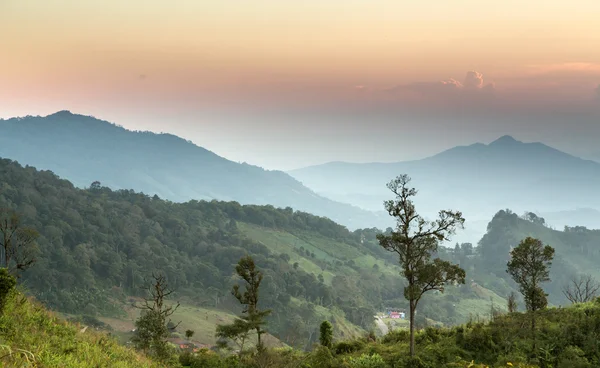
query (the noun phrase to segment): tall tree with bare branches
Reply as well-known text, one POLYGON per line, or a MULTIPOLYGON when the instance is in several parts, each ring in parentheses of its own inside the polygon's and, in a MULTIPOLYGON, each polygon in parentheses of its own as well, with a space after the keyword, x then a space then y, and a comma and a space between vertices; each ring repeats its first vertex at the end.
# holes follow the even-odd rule
POLYGON ((21 223, 21 219, 18 213, 10 209, 0 209, 0 249, 1 253, 0 262, 1 266, 7 268, 12 275, 18 278, 21 272, 33 265, 36 261, 37 246, 36 241, 40 234, 35 229, 25 226, 21 223))
POLYGON ((408 186, 411 180, 408 175, 401 175, 386 185, 394 194, 397 198, 384 202, 385 207, 390 215, 396 218, 397 222, 396 229, 389 235, 381 234, 377 236, 379 243, 384 249, 397 253, 402 272, 408 283, 404 290, 404 296, 409 302, 410 336, 410 356, 415 357, 415 311, 420 300, 425 293, 432 290, 443 292, 446 284, 460 283, 465 284, 465 271, 458 266, 437 258, 432 260, 432 255, 437 251, 439 242, 449 240, 451 235, 455 233, 457 228, 463 228, 465 220, 460 212, 445 210, 440 211, 438 219, 434 221, 427 221, 417 214, 412 198, 417 194, 416 189, 408 186))
MULTIPOLYGON (((169 355, 166 340, 169 336, 170 330, 168 326, 171 321, 169 318, 176 311, 180 304, 170 305, 166 305, 166 300, 173 292, 168 286, 165 276, 152 274, 153 282, 146 290, 148 295, 142 304, 134 304, 136 308, 141 309, 141 315, 136 322, 136 329, 135 334, 132 340, 137 348, 160 359, 166 359, 169 355)), ((175 326, 179 325, 178 322, 175 326)))
POLYGON ((579 303, 583 303, 588 302, 596 298, 600 285, 591 275, 582 275, 578 277, 571 280, 569 284, 564 286, 562 291, 565 296, 570 302, 574 304, 579 303))

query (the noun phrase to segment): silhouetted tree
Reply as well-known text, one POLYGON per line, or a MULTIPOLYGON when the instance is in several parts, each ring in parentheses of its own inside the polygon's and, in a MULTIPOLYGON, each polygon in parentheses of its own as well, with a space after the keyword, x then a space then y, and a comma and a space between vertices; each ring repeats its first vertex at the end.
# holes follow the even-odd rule
POLYGON ((415 357, 415 342, 414 338, 415 322, 415 312, 419 301, 424 293, 433 290, 444 291, 445 284, 454 283, 464 283, 465 271, 458 266, 438 258, 431 260, 432 254, 437 252, 440 241, 449 240, 450 235, 454 234, 456 228, 462 228, 465 220, 460 212, 445 210, 440 211, 438 219, 431 222, 424 220, 416 211, 411 198, 417 194, 416 189, 408 187, 411 179, 408 175, 400 175, 386 186, 395 194, 396 198, 385 202, 385 207, 389 214, 397 219, 397 226, 389 235, 383 234, 376 235, 379 243, 384 249, 397 253, 402 272, 408 283, 404 290, 404 296, 409 302, 410 336, 410 355, 415 357))

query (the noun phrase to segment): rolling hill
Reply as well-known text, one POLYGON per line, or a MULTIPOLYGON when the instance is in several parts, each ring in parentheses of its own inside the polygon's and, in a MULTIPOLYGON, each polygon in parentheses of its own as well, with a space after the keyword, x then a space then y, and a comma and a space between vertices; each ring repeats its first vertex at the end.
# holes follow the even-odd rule
POLYGON ((383 226, 388 224, 387 214, 379 214, 328 199, 315 193, 284 172, 265 170, 259 167, 230 161, 190 142, 169 134, 156 134, 149 132, 133 132, 108 122, 66 111, 62 111, 45 117, 29 117, 0 120, 0 155, 40 169, 51 170, 81 188, 87 187, 96 180, 113 189, 130 189, 178 202, 190 200, 211 200, 236 201, 243 204, 268 204, 278 207, 290 207, 329 218, 352 229, 366 227, 383 226))
MULTIPOLYGON (((487 145, 479 143, 467 146, 456 147, 421 160, 393 163, 379 163, 359 164, 336 162, 290 171, 289 174, 320 194, 339 201, 353 204, 369 210, 380 210, 382 201, 389 198, 389 193, 385 187, 386 183, 400 173, 405 173, 412 177, 414 186, 419 189, 419 195, 415 201, 420 211, 432 217, 441 208, 450 208, 462 211, 466 216, 467 237, 459 238, 464 241, 472 241, 481 237, 485 233, 487 221, 501 208, 509 208, 516 212, 554 213, 552 220, 555 226, 561 227, 568 223, 568 215, 560 216, 560 211, 571 211, 580 208, 600 209, 600 197, 596 195, 600 182, 600 163, 578 158, 540 143, 523 143, 509 136, 504 136, 487 145)), ((596 221, 593 225, 600 228, 600 222, 596 221)))
MULTIPOLYGON (((128 190, 113 191, 106 187, 79 189, 49 171, 38 171, 9 160, 0 160, 0 208, 12 208, 20 214, 24 223, 40 231, 38 261, 22 278, 25 287, 39 300, 51 308, 63 313, 108 318, 116 324, 131 324, 132 320, 125 307, 132 298, 138 298, 151 273, 157 271, 165 274, 184 306, 185 327, 197 330, 205 343, 210 343, 210 331, 218 319, 198 325, 197 320, 207 313, 216 313, 225 319, 240 312, 240 305, 230 294, 231 287, 238 281, 234 276, 235 263, 245 254, 251 255, 265 275, 261 290, 261 303, 274 311, 268 322, 268 331, 286 344, 304 347, 315 341, 319 324, 325 319, 332 321, 338 338, 350 338, 374 327, 374 315, 385 307, 407 308, 403 295, 404 281, 393 253, 386 252, 376 242, 377 229, 365 229, 352 232, 330 220, 290 209, 277 209, 272 206, 241 205, 237 202, 199 201, 175 203, 128 190)), ((485 315, 491 295, 479 295, 468 286, 447 289, 447 293, 424 298, 418 316, 447 324, 464 322, 474 310, 485 315), (458 311, 453 304, 463 305, 458 311)))

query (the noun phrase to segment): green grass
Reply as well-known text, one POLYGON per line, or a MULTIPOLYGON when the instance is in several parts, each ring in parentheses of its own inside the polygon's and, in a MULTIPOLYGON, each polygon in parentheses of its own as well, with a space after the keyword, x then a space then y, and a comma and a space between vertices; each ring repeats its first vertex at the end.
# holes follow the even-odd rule
POLYGON ((56 315, 48 311, 38 303, 14 292, 10 297, 0 319, 0 366, 19 367, 59 367, 63 368, 76 367, 115 367, 119 368, 140 367, 159 367, 159 365, 138 354, 134 351, 121 345, 113 338, 104 333, 95 332, 89 329, 84 332, 80 332, 81 327, 67 322, 56 315))
MULTIPOLYGON (((170 318, 174 323, 179 323, 176 332, 181 339, 185 339, 185 330, 193 330, 194 334, 191 341, 197 344, 214 346, 217 340, 215 334, 217 325, 232 323, 236 317, 234 314, 221 310, 210 308, 196 306, 189 304, 181 303, 179 307, 176 311, 170 318)), ((133 335, 131 331, 134 327, 134 322, 139 316, 141 310, 131 307, 126 307, 128 318, 117 318, 99 317, 99 319, 108 324, 115 330, 111 333, 116 336, 121 343, 128 342, 133 335)), ((286 346, 274 337, 269 335, 265 340, 267 346, 279 347, 286 346)))
MULTIPOLYGON (((333 240, 315 233, 299 231, 293 233, 258 226, 251 224, 238 222, 238 228, 248 237, 263 244, 276 254, 289 254, 291 264, 298 263, 299 268, 308 273, 312 273, 316 275, 322 274, 327 285, 331 285, 331 281, 336 274, 328 270, 323 270, 317 261, 333 262, 338 261, 345 262, 352 259, 358 267, 368 270, 372 269, 374 264, 378 264, 380 272, 397 275, 400 269, 395 265, 385 265, 384 261, 377 259, 371 255, 362 253, 354 246, 333 240), (298 250, 302 247, 315 255, 315 261, 310 257, 300 255, 294 250, 298 250)), ((342 266, 340 272, 348 274, 356 272, 349 267, 342 266)))

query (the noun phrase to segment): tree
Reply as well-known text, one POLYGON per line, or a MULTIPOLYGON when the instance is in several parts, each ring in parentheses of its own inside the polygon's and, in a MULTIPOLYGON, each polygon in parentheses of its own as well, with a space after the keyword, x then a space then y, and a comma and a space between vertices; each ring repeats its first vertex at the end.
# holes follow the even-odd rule
POLYGON ((245 344, 249 336, 250 331, 253 329, 253 325, 244 319, 236 318, 232 324, 224 325, 217 325, 216 330, 216 337, 219 338, 217 345, 222 348, 227 347, 227 341, 230 340, 235 342, 239 349, 239 356, 243 353, 245 344))
POLYGON ((515 248, 510 253, 511 258, 507 264, 507 271, 519 286, 520 291, 524 297, 527 311, 531 311, 531 328, 534 339, 534 350, 535 348, 535 311, 547 307, 547 295, 540 285, 543 282, 550 281, 549 274, 549 267, 551 266, 555 250, 550 245, 545 245, 538 239, 527 237, 515 248))
POLYGON ((16 286, 16 281, 15 277, 10 274, 6 268, 0 268, 0 314, 1 314, 11 292, 16 286))
POLYGON ((185 331, 185 335, 187 340, 189 341, 193 336, 195 332, 192 330, 189 329, 185 331))
POLYGON ((2 253, 1 261, 1 266, 7 268, 10 273, 16 277, 20 277, 20 273, 33 265, 36 261, 37 246, 36 241, 40 234, 35 229, 21 225, 20 217, 15 211, 7 209, 0 209, 0 250, 2 253))
POLYGON ((259 288, 263 278, 263 274, 256 267, 253 259, 249 256, 242 257, 236 267, 236 272, 246 283, 244 292, 242 293, 238 284, 233 286, 232 294, 239 302, 245 306, 242 312, 245 315, 241 318, 250 325, 250 329, 256 330, 257 336, 257 349, 262 349, 262 344, 261 335, 266 332, 261 328, 265 323, 265 319, 271 312, 271 310, 260 310, 258 307, 259 288))
MULTIPOLYGON (((146 290, 149 297, 145 299, 143 305, 133 305, 137 308, 142 310, 142 314, 136 322, 136 330, 132 340, 137 348, 153 355, 160 359, 166 359, 168 356, 168 348, 166 340, 169 336, 171 328, 168 325, 173 322, 168 318, 179 308, 179 303, 169 306, 165 305, 165 299, 173 293, 173 290, 169 289, 165 276, 152 274, 154 281, 146 290)), ((178 322, 175 327, 180 324, 178 322)))
POLYGON ((516 312, 517 310, 517 306, 516 293, 513 291, 512 290, 507 299, 507 304, 508 312, 511 313, 516 312))
POLYGON ((447 241, 457 228, 463 228, 465 220, 460 212, 445 210, 440 211, 438 219, 430 222, 423 219, 416 211, 411 198, 417 194, 416 189, 408 187, 411 179, 408 175, 401 175, 386 185, 397 197, 393 200, 389 200, 384 203, 386 209, 390 215, 396 218, 397 222, 396 229, 386 234, 377 234, 378 243, 385 249, 397 253, 402 272, 408 283, 404 290, 404 296, 409 302, 410 336, 410 355, 415 357, 415 311, 422 296, 428 291, 435 290, 443 292, 446 284, 460 283, 464 284, 465 278, 465 271, 458 266, 437 258, 432 260, 432 254, 436 252, 440 241, 447 241))
POLYGON ((99 181, 96 181, 92 182, 89 189, 92 190, 97 190, 101 189, 101 182, 99 181))
POLYGON ((570 283, 563 287, 563 293, 568 300, 573 304, 578 303, 584 303, 592 300, 596 297, 597 293, 600 288, 600 284, 590 275, 582 275, 577 278, 572 279, 570 283))
POLYGON ((321 345, 325 347, 330 348, 332 347, 333 337, 333 328, 332 324, 328 321, 323 321, 320 326, 320 333, 319 340, 321 345))

